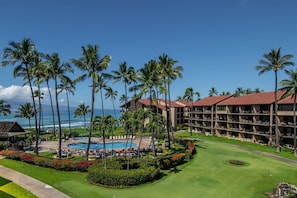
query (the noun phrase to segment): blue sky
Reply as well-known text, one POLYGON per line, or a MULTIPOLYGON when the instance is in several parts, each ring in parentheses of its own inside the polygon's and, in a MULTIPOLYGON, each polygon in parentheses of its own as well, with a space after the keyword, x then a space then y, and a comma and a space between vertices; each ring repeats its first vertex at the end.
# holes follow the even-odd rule
MULTIPOLYGON (((264 53, 268 53, 271 49, 282 48, 282 54, 292 54, 297 57, 297 0, 210 0, 206 1, 198 0, 152 0, 148 1, 136 0, 53 0, 49 1, 29 0, 5 0, 1 2, 0 13, 1 22, 0 41, 1 58, 3 53, 3 49, 8 46, 9 41, 20 41, 26 37, 34 41, 38 51, 50 54, 58 51, 63 62, 67 62, 71 58, 79 58, 81 54, 81 47, 90 44, 96 44, 100 46, 100 52, 101 56, 108 54, 113 57, 108 71, 118 69, 118 64, 123 61, 138 69, 150 60, 155 59, 164 52, 177 61, 179 65, 183 66, 183 78, 175 81, 172 85, 172 99, 184 94, 184 90, 188 87, 193 87, 194 91, 199 91, 202 98, 207 97, 210 89, 214 86, 219 93, 228 91, 232 93, 239 87, 252 89, 259 88, 265 91, 274 91, 274 79, 273 71, 259 76, 255 68, 264 53)), ((19 100, 28 100, 28 91, 26 87, 22 88, 23 83, 21 78, 13 78, 13 66, 8 66, 0 69, 0 98, 8 101, 19 100)), ((76 106, 83 101, 90 105, 90 80, 77 85, 75 95, 70 97, 71 106, 76 106)), ((118 99, 124 92, 124 84, 109 83, 118 93, 118 99)), ((282 70, 279 74, 279 80, 287 78, 282 70)), ((99 94, 96 101, 96 106, 100 107, 99 94)), ((104 104, 112 109, 112 104, 108 101, 104 104)), ((79 70, 75 70, 75 77, 82 73, 79 70)), ((61 95, 59 99, 65 102, 65 96, 61 95)), ((47 97, 43 103, 49 102, 47 97)), ((119 101, 115 104, 119 107, 119 101)), ((295 56, 293 61, 297 62, 295 56)))

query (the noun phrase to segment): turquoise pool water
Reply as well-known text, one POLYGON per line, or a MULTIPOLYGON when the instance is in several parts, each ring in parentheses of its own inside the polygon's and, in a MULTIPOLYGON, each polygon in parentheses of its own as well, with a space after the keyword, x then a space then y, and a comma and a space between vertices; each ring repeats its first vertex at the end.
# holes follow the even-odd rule
MULTIPOLYGON (((105 143, 106 150, 107 149, 116 149, 133 147, 137 146, 137 144, 133 142, 132 143, 130 142, 126 143, 128 142, 107 142, 109 143, 105 143)), ((78 142, 80 143, 74 143, 66 145, 70 148, 75 149, 79 149, 86 150, 87 148, 87 143, 83 142, 78 142)), ((90 149, 93 150, 98 150, 103 149, 103 145, 102 143, 92 142, 90 146, 90 149)))

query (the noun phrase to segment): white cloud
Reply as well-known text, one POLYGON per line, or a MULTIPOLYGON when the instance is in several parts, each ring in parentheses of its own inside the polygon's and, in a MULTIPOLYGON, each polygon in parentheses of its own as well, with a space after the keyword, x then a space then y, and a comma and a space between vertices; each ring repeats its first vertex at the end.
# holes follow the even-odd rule
MULTIPOLYGON (((12 85, 8 87, 4 87, 0 85, 0 99, 3 100, 4 100, 9 103, 10 102, 19 102, 23 103, 26 102, 30 102, 32 101, 30 87, 27 85, 24 86, 12 85)), ((48 99, 48 93, 47 88, 41 88, 41 92, 44 93, 43 97, 43 101, 47 101, 48 99)), ((33 90, 37 90, 37 88, 33 86, 33 90)))

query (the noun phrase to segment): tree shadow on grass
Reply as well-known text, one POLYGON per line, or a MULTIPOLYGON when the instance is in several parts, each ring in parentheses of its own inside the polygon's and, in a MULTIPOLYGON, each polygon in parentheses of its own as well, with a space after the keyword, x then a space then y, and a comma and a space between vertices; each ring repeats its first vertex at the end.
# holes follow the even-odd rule
MULTIPOLYGON (((4 178, 0 177, 0 186, 6 185, 7 184, 11 182, 11 181, 4 178)), ((0 197, 1 197, 1 196, 0 195, 0 197)))
POLYGON ((4 192, 0 190, 0 197, 3 198, 15 198, 15 196, 13 196, 4 192))

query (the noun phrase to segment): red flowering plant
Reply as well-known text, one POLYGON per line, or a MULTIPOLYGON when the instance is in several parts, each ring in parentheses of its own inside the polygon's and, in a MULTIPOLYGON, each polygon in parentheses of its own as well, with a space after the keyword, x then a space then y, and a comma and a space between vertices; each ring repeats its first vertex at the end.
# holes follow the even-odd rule
POLYGON ((185 158, 185 153, 179 153, 174 155, 173 154, 172 159, 174 164, 177 165, 182 164, 184 162, 185 158))
POLYGON ((94 161, 83 160, 85 161, 76 162, 76 167, 78 171, 87 172, 89 167, 94 164, 94 161))
POLYGON ((21 154, 21 160, 28 163, 34 163, 34 158, 35 156, 31 154, 26 153, 22 153, 24 154, 21 154))
POLYGON ((2 152, 1 150, 1 155, 5 156, 6 158, 15 160, 19 160, 21 159, 20 154, 21 153, 15 150, 3 150, 2 152))

